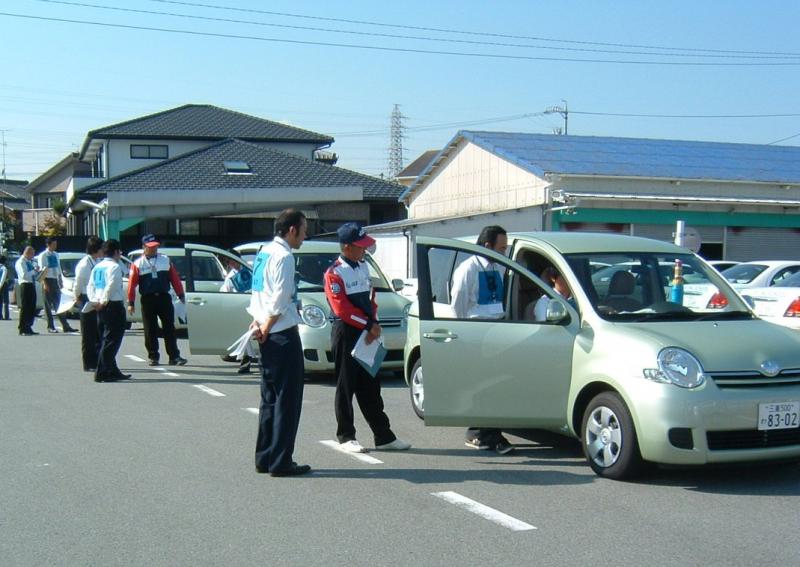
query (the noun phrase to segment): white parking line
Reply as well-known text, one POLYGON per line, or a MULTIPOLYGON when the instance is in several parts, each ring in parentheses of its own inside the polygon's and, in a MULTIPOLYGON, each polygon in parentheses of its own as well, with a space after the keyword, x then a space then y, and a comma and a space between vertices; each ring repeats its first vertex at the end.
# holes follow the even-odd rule
POLYGON ((519 531, 536 530, 537 528, 522 521, 452 491, 431 493, 432 495, 480 516, 499 525, 515 531, 519 531))
POLYGON ((255 415, 259 415, 259 408, 247 407, 249 408, 242 408, 243 410, 255 415))
POLYGON ((165 371, 162 372, 164 375, 172 377, 180 377, 180 374, 178 374, 173 372, 169 372, 165 370, 165 371))
POLYGON ((369 455, 364 453, 352 453, 344 451, 339 448, 339 442, 332 440, 321 440, 320 443, 329 447, 339 452, 343 453, 356 459, 363 462, 371 464, 382 464, 384 462, 369 455))
POLYGON ((145 362, 145 360, 135 355, 124 355, 125 357, 133 361, 138 362, 145 362))
POLYGON ((212 396, 217 397, 225 397, 226 395, 220 392, 201 384, 195 384, 194 387, 212 396))

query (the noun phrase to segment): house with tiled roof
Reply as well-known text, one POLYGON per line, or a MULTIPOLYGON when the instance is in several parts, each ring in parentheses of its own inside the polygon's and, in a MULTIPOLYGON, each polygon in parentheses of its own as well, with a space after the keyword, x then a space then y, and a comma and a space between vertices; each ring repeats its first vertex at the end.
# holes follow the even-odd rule
POLYGON ((308 216, 311 233, 333 230, 341 221, 354 220, 366 223, 401 219, 404 209, 397 199, 404 189, 395 183, 335 167, 336 156, 328 149, 334 141, 331 136, 210 105, 191 104, 92 130, 87 135, 78 157, 91 165, 92 178, 76 178, 68 196, 75 234, 97 233, 134 240, 142 234, 152 232, 167 240, 191 240, 221 244, 271 236, 274 216, 287 206, 301 207, 308 216))

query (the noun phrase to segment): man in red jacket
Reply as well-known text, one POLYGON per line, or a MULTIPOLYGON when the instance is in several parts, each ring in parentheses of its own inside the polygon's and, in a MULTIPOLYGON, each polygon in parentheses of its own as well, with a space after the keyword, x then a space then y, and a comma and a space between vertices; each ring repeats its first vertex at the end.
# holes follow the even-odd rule
POLYGON ((366 249, 374 245, 375 241, 358 223, 346 223, 337 230, 340 243, 341 255, 325 273, 324 284, 327 299, 336 317, 332 331, 332 345, 337 383, 335 395, 335 411, 337 422, 337 435, 341 450, 353 453, 362 453, 367 451, 356 439, 352 399, 355 395, 362 412, 374 435, 375 448, 379 450, 406 450, 412 445, 397 438, 390 428, 380 391, 380 381, 378 376, 373 377, 353 357, 351 352, 362 333, 367 333, 365 341, 369 344, 380 337, 381 329, 377 316, 377 307, 369 273, 369 267, 364 261, 366 249))
POLYGON ((170 365, 185 365, 188 361, 181 356, 178 348, 174 322, 174 309, 169 291, 170 284, 181 302, 185 302, 184 290, 178 272, 167 256, 158 253, 159 242, 153 234, 147 234, 142 239, 144 252, 131 266, 129 275, 128 296, 128 312, 133 315, 135 303, 137 285, 141 296, 141 310, 145 342, 150 367, 159 365, 158 323, 160 319, 162 332, 170 365))

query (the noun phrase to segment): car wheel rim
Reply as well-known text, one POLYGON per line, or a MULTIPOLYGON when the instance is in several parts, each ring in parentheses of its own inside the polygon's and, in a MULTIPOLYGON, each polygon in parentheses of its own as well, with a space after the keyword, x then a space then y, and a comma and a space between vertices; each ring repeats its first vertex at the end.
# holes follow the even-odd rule
POLYGON ((615 413, 606 406, 599 406, 593 410, 588 419, 584 438, 588 454, 592 461, 597 465, 604 468, 610 467, 618 460, 622 446, 622 432, 619 420, 615 413))
POLYGON ((411 384, 412 396, 415 407, 419 410, 423 412, 424 404, 424 392, 422 368, 420 366, 412 376, 411 384))

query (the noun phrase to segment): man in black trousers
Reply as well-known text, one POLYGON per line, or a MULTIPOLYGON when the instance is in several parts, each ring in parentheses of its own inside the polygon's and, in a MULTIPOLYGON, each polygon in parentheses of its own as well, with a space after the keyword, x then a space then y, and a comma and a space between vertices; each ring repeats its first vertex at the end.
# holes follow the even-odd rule
POLYGON ((253 317, 251 328, 259 343, 262 375, 258 433, 255 454, 255 468, 258 473, 268 473, 274 477, 286 477, 307 474, 312 470, 310 466, 297 464, 292 458, 301 413, 304 384, 304 363, 298 325, 301 321, 296 297, 295 262, 292 250, 300 247, 306 236, 307 222, 302 212, 288 208, 280 214, 275 223, 275 239, 261 247, 253 263, 252 294, 249 312, 253 317))
POLYGON ((83 308, 88 302, 87 288, 92 270, 99 262, 103 254, 102 249, 103 241, 96 236, 91 236, 87 239, 86 254, 78 263, 75 269, 74 293, 76 300, 76 306, 80 311, 81 346, 83 367, 84 371, 95 372, 97 368, 100 342, 99 343, 98 317, 95 310, 84 311, 83 308))
POLYGON ((92 269, 87 287, 87 294, 98 314, 98 328, 100 336, 100 351, 94 382, 112 382, 131 378, 131 375, 122 373, 116 364, 116 356, 122 343, 126 322, 123 285, 123 272, 119 262, 121 255, 120 243, 114 239, 109 239, 103 245, 102 250, 104 259, 92 269))
POLYGON ((35 283, 39 275, 39 269, 37 264, 34 260, 34 250, 31 246, 27 246, 24 250, 22 255, 17 261, 15 265, 17 276, 18 285, 17 292, 17 302, 19 309, 19 334, 29 336, 39 334, 33 330, 33 325, 35 320, 36 302, 36 294, 35 283))

